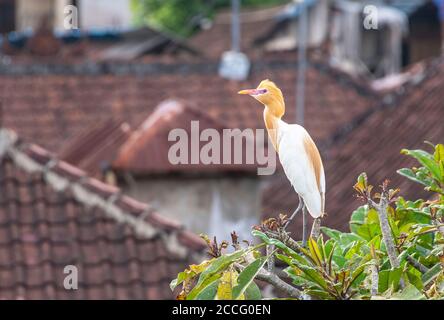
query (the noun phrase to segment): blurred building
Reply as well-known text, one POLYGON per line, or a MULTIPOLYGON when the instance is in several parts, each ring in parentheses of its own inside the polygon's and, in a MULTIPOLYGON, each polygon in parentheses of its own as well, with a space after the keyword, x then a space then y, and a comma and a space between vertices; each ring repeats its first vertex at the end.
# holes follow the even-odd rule
POLYGON ((14 30, 15 28, 15 10, 16 12, 14 0, 1 0, 0 3, 0 34, 2 33, 6 33, 14 30))
POLYGON ((70 0, 41 0, 37 1, 15 0, 1 0, 0 3, 1 13, 5 18, 0 20, 2 32, 19 31, 23 31, 36 28, 44 19, 48 20, 49 25, 54 28, 63 28, 64 12, 64 7, 72 3, 70 0))
MULTIPOLYGON (((273 25, 264 33, 255 40, 255 44, 262 47, 268 51, 273 51, 294 50, 300 45, 299 32, 299 20, 301 13, 301 7, 300 3, 291 3, 273 17, 274 21, 273 25)), ((319 48, 324 44, 328 36, 329 30, 329 20, 331 0, 325 0, 321 1, 315 0, 306 0, 302 2, 307 8, 307 14, 308 26, 306 39, 305 40, 309 48, 319 48)))
POLYGON ((47 19, 49 25, 52 29, 65 30, 64 21, 67 15, 64 8, 69 5, 73 5, 77 8, 78 26, 85 29, 98 28, 108 28, 127 29, 131 27, 132 23, 132 17, 130 7, 130 0, 115 0, 111 1, 99 0, 41 0, 37 1, 19 0, 0 0, 0 32, 35 30, 41 23, 43 19, 47 19))
POLYGON ((79 9, 79 16, 80 18, 79 23, 82 29, 101 28, 108 28, 127 29, 131 27, 133 23, 130 5, 131 0, 77 0, 77 4, 79 9))
POLYGON ((429 58, 436 57, 441 54, 442 40, 440 16, 438 7, 434 2, 426 0, 409 1, 401 0, 399 1, 336 1, 333 7, 331 40, 331 60, 333 64, 353 74, 370 74, 376 77, 380 77, 401 72, 404 67, 429 58), (369 15, 373 15, 370 22, 369 15))

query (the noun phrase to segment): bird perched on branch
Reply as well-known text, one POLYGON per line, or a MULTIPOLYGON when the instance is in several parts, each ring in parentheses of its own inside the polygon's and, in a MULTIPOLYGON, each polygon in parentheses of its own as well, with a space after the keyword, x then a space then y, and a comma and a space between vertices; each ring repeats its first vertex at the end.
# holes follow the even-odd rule
POLYGON ((325 212, 325 178, 323 164, 318 149, 309 134, 302 126, 295 124, 288 124, 281 119, 285 112, 285 104, 283 95, 280 89, 271 81, 267 79, 262 81, 256 89, 241 90, 237 93, 250 95, 264 105, 264 121, 271 141, 278 155, 285 173, 299 197, 299 204, 294 212, 288 221, 286 226, 294 217, 298 211, 302 209, 304 219, 303 238, 304 244, 306 240, 306 230, 305 207, 315 220, 312 229, 312 236, 318 237, 320 221, 325 212))

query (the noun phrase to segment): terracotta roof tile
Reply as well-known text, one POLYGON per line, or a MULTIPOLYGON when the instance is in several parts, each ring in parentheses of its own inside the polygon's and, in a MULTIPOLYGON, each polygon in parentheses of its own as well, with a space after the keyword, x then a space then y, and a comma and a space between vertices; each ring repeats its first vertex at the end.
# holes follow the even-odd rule
POLYGON ((174 297, 168 285, 172 278, 190 263, 195 261, 205 246, 201 239, 185 230, 176 222, 160 216, 156 212, 146 211, 147 206, 129 198, 117 197, 115 201, 107 204, 110 195, 120 193, 117 189, 90 178, 82 182, 72 181, 72 168, 54 160, 55 166, 44 172, 44 164, 54 159, 52 154, 41 148, 14 140, 15 135, 3 128, 0 132, 0 142, 9 144, 6 153, 0 155, 0 187, 3 191, 0 195, 0 298, 15 299, 163 299, 174 297), (65 290, 63 286, 64 277, 63 268, 70 264, 77 266, 79 274, 79 290, 65 290), (63 190, 59 188, 64 180, 68 183, 63 190), (81 191, 82 186, 89 192, 85 196, 81 191))
MULTIPOLYGON (((26 139, 30 139, 51 150, 58 152, 72 145, 81 144, 79 139, 88 131, 110 120, 127 122, 131 128, 136 128, 143 122, 159 103, 167 99, 178 99, 196 107, 217 121, 225 123, 231 128, 263 128, 262 111, 255 101, 236 94, 239 88, 254 87, 264 78, 271 78, 282 88, 286 97, 287 111, 285 120, 295 122, 295 98, 296 64, 287 62, 256 63, 249 80, 239 83, 222 79, 216 75, 217 65, 209 64, 211 72, 194 65, 185 65, 174 67, 167 72, 162 70, 138 74, 132 69, 126 69, 127 73, 122 75, 98 72, 95 76, 83 76, 70 73, 61 75, 55 74, 18 76, 0 75, 0 99, 3 103, 3 125, 15 129, 26 139), (182 73, 183 67, 190 67, 189 72, 182 73)), ((339 127, 372 108, 376 96, 365 86, 319 62, 312 62, 307 75, 306 114, 306 126, 316 141, 326 139, 339 127)), ((101 153, 98 149, 97 157, 92 153, 83 163, 71 155, 62 153, 80 167, 88 170, 91 157, 96 163, 101 153)), ((104 133, 111 130, 109 143, 118 143, 120 135, 110 129, 116 124, 100 132, 104 133)), ((88 152, 77 149, 81 155, 88 152)))

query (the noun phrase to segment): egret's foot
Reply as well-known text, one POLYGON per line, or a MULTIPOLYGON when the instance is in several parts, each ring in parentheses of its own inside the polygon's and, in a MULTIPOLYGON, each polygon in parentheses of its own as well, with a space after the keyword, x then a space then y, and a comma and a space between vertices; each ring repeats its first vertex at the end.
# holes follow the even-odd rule
POLYGON ((304 204, 302 199, 299 195, 299 201, 298 206, 290 217, 285 223, 283 227, 284 231, 286 229, 289 224, 294 218, 299 211, 304 207, 304 204))

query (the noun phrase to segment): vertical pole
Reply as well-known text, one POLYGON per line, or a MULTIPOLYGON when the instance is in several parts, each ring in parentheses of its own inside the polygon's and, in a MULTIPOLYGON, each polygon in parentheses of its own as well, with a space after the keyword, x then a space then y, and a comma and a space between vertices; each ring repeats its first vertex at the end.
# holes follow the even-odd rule
POLYGON ((305 77, 307 65, 306 49, 307 43, 308 16, 306 1, 302 1, 299 5, 300 5, 300 14, 299 18, 297 43, 298 45, 298 70, 297 77, 296 100, 296 117, 297 123, 303 126, 304 124, 305 110, 305 77))
POLYGON ((240 6, 240 0, 231 0, 232 10, 232 25, 231 29, 232 51, 239 52, 240 50, 240 20, 239 16, 240 6))

